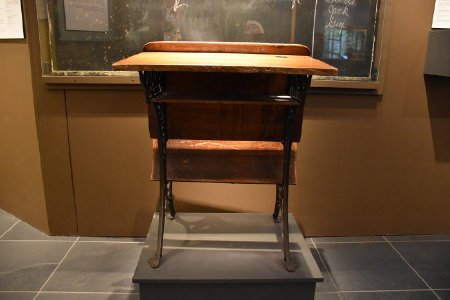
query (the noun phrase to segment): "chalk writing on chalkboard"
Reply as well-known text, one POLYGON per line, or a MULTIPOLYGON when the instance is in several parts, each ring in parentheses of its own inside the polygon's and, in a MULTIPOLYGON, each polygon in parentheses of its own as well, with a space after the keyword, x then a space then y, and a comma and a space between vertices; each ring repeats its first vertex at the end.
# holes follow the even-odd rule
POLYGON ((365 77, 370 78, 372 75, 373 52, 375 43, 375 37, 377 2, 376 0, 317 0, 313 49, 313 56, 323 60, 339 68, 339 76, 360 77, 365 77))
POLYGON ((182 3, 179 2, 182 0, 175 0, 175 2, 173 8, 174 12, 175 12, 180 8, 184 7, 188 7, 188 4, 182 3))
POLYGON ((346 27, 347 20, 351 13, 350 10, 355 7, 357 3, 356 0, 326 0, 326 3, 329 4, 328 8, 329 16, 329 20, 325 27, 326 28, 338 28, 342 29, 346 27))
POLYGON ((375 40, 375 34, 378 0, 188 0, 108 0, 108 6, 110 29, 107 33, 101 33, 77 31, 68 31, 64 25, 64 12, 57 11, 63 8, 59 0, 49 0, 49 20, 52 24, 54 39, 53 59, 55 70, 88 70, 99 71, 110 70, 112 62, 141 51, 142 45, 149 41, 164 40, 287 43, 298 43, 306 45, 311 49, 313 57, 323 60, 339 68, 339 76, 371 79, 375 40))

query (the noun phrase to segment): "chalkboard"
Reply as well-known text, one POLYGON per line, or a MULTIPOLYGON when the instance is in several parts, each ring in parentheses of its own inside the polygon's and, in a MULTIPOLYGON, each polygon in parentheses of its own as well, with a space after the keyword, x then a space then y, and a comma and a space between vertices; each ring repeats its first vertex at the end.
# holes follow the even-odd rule
MULTIPOLYGON (((377 22, 378 0, 143 0, 90 0, 90 2, 108 1, 109 27, 105 32, 81 30, 69 30, 67 26, 64 2, 59 0, 48 0, 52 45, 51 49, 52 69, 54 74, 69 71, 109 71, 113 62, 141 51, 143 44, 150 41, 163 40, 251 42, 288 43, 299 43, 308 46, 312 51, 313 57, 323 60, 339 68, 340 79, 370 79, 374 77, 373 62, 377 22)), ((76 16, 82 19, 84 15, 76 16)))

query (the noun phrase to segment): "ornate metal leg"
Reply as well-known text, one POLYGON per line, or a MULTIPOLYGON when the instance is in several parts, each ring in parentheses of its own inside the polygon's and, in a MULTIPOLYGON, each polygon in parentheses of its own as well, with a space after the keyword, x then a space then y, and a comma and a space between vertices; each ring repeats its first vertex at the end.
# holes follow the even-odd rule
MULTIPOLYGON (((160 192, 159 215, 159 221, 156 253, 149 260, 150 265, 154 268, 158 267, 160 263, 160 259, 162 255, 164 228, 165 216, 166 202, 172 201, 172 192, 171 183, 168 187, 166 169, 166 144, 168 139, 167 132, 165 105, 161 103, 153 103, 157 114, 158 130, 158 138, 160 178, 160 192)), ((146 101, 150 105, 153 98, 163 93, 164 85, 164 76, 162 72, 153 72, 141 71, 139 73, 140 81, 144 88, 146 101)))
POLYGON ((166 191, 166 210, 165 208, 166 217, 171 220, 174 219, 176 213, 173 202, 172 183, 172 181, 168 181, 166 191))
POLYGON ((289 106, 286 111, 285 124, 285 135, 282 143, 283 143, 284 156, 283 161, 283 170, 282 195, 282 216, 283 238, 283 243, 284 257, 286 268, 289 272, 294 272, 296 268, 295 262, 291 259, 290 254, 289 234, 288 213, 288 203, 289 181, 289 175, 290 163, 292 140, 292 134, 291 130, 292 120, 295 112, 298 106, 289 106))
MULTIPOLYGON (((291 272, 295 271, 296 267, 295 262, 290 258, 289 235, 288 210, 289 188, 289 173, 292 142, 292 123, 295 113, 299 106, 290 106, 286 109, 285 124, 285 129, 283 141, 284 158, 283 161, 283 179, 280 191, 277 190, 277 202, 280 196, 281 201, 283 236, 283 243, 284 257, 286 265, 286 269, 291 272), (281 195, 278 197, 278 192, 281 195)), ((306 92, 310 85, 311 81, 311 75, 290 75, 289 92, 290 96, 302 106, 305 100, 306 92)), ((278 207, 276 204, 275 209, 275 213, 279 207, 278 207)))
POLYGON ((282 190, 283 188, 281 184, 276 184, 276 198, 274 211, 273 216, 275 223, 280 223, 281 219, 280 218, 280 210, 282 202, 282 190))
POLYGON ((162 255, 163 242, 165 215, 166 201, 168 193, 171 188, 168 188, 166 172, 166 155, 167 129, 166 122, 165 105, 161 103, 155 103, 154 105, 156 110, 159 128, 158 129, 158 139, 159 157, 160 179, 160 193, 159 216, 159 222, 157 242, 157 247, 156 252, 154 256, 150 257, 149 262, 153 268, 157 268, 160 263, 160 259, 162 255))

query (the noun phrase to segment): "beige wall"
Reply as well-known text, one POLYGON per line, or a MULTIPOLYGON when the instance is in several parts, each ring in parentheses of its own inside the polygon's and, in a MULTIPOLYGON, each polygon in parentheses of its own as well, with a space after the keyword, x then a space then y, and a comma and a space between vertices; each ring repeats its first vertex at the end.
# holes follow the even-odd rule
POLYGON ((450 101, 449 79, 428 78, 429 91, 428 96, 423 73, 424 59, 426 52, 428 33, 431 25, 434 1, 392 1, 391 28, 384 94, 381 98, 354 96, 312 96, 308 100, 302 145, 299 151, 300 155, 299 171, 300 185, 294 189, 292 196, 300 200, 291 206, 302 226, 309 235, 436 233, 450 233, 450 101), (438 98, 446 94, 446 100, 438 98), (433 112, 429 107, 435 107, 433 112))
POLYGON ((149 181, 151 166, 151 146, 147 130, 147 123, 146 106, 143 100, 142 91, 81 90, 68 90, 66 93, 68 113, 69 135, 79 235, 135 235, 146 236, 150 219, 155 207, 155 201, 157 197, 158 185, 149 181))
POLYGON ((73 184, 69 144, 65 93, 64 89, 49 89, 41 78, 41 65, 39 49, 40 42, 47 39, 39 37, 38 30, 38 21, 36 15, 36 7, 33 1, 23 2, 30 56, 35 106, 37 118, 36 122, 41 156, 42 172, 49 229, 49 233, 53 235, 74 235, 78 234, 73 184))
POLYGON ((0 99, 0 207, 45 232, 64 235, 77 234, 76 217, 71 172, 64 90, 48 90, 41 80, 38 30, 35 6, 32 0, 23 2, 26 39, 17 41, 10 40, 0 41, 0 54, 1 68, 0 79, 2 91, 0 99))
POLYGON ((0 103, 0 207, 39 228, 48 232, 48 226, 43 186, 40 157, 38 142, 31 76, 31 68, 27 42, 22 40, 16 41, 0 41, 0 64, 1 68, 0 77, 1 88, 0 103))
MULTIPOLYGON (((304 127, 298 163, 299 184, 291 188, 291 210, 307 235, 346 235, 424 233, 450 233, 450 164, 449 155, 440 160, 438 153, 450 153, 448 127, 450 123, 449 106, 438 100, 440 114, 438 118, 429 111, 429 106, 437 101, 427 97, 423 68, 428 32, 430 28, 433 9, 433 1, 391 1, 391 26, 384 96, 332 95, 310 95, 306 106, 304 127)), ((71 91, 69 95, 69 128, 74 166, 74 180, 77 205, 84 207, 106 206, 100 228, 109 223, 115 228, 119 223, 115 219, 121 209, 126 212, 123 217, 129 220, 127 226, 131 228, 132 224, 148 224, 152 208, 156 207, 155 198, 156 186, 144 182, 141 176, 148 176, 150 159, 145 157, 148 146, 144 106, 138 106, 144 100, 138 92, 128 92, 119 94, 109 91, 83 92, 71 91), (124 161, 124 154, 130 157, 128 162, 124 161)), ((208 211, 272 211, 275 190, 269 186, 177 183, 173 186, 179 210, 208 211)), ((77 218, 94 227, 98 216, 88 214, 77 218)), ((434 91, 438 93, 449 89, 430 78, 434 91)))
MULTIPOLYGON (((383 45, 389 49, 384 92, 383 96, 341 95, 310 95, 307 100, 303 133, 298 160, 298 184, 290 189, 290 209, 307 235, 334 235, 450 233, 450 122, 449 79, 423 77, 423 69, 428 32, 431 26, 434 1, 412 0, 390 0, 390 39, 383 45)), ((146 109, 141 89, 86 89, 47 90, 35 75, 38 118, 37 123, 50 232, 64 234, 77 230, 80 235, 145 235, 152 214, 156 206, 158 185, 149 181, 151 157, 147 128, 146 109)), ((190 184, 174 183, 175 205, 179 211, 218 211, 229 212, 272 211, 275 193, 273 187, 263 185, 190 184)), ((21 60, 17 65, 29 77, 29 66, 21 60)), ((18 152, 10 150, 10 159, 21 161, 18 152)), ((27 147, 37 157, 36 136, 34 136, 34 149, 27 147)), ((6 123, 16 124, 20 118, 16 112, 15 119, 6 123)), ((19 109, 19 103, 11 102, 13 111, 19 109)), ((0 56, 4 60, 9 51, 4 51, 0 56)), ((30 94, 21 98, 30 101, 30 94)))

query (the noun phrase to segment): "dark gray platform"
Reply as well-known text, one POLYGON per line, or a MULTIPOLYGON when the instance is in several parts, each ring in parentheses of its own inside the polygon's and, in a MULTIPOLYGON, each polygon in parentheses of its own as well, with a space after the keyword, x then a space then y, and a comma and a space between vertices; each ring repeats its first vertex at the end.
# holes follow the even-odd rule
POLYGON ((148 263, 148 258, 155 252, 158 221, 158 214, 153 218, 146 246, 143 250, 132 281, 139 284, 141 299, 163 299, 167 300, 182 299, 278 299, 313 299, 316 283, 324 280, 292 215, 289 215, 290 235, 292 254, 297 264, 296 272, 287 272, 283 261, 281 224, 274 224, 271 214, 233 214, 178 213, 174 220, 166 220, 163 257, 159 268, 153 270, 148 263))

